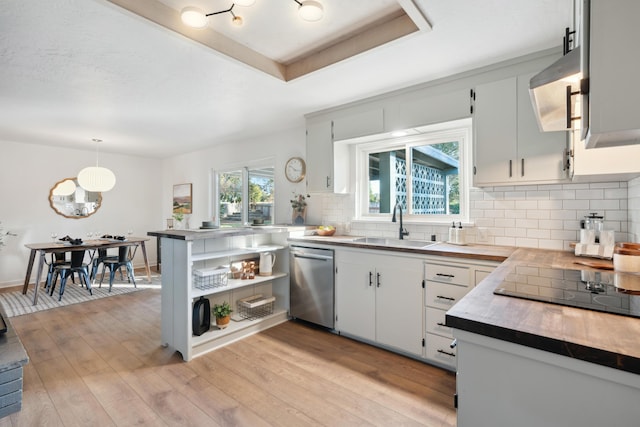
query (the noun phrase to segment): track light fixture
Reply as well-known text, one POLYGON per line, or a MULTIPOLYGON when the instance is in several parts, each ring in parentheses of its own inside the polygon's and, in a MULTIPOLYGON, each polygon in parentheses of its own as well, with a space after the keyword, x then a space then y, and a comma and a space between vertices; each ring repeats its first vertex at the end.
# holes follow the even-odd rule
MULTIPOLYGON (((189 6, 181 10, 181 18, 184 24, 194 28, 203 28, 207 26, 209 16, 227 13, 231 14, 233 24, 239 26, 243 25, 243 18, 234 12, 235 5, 247 7, 254 4, 256 0, 235 0, 228 9, 210 13, 205 13, 201 8, 189 6)), ((311 0, 302 0, 304 1, 293 0, 298 6, 298 12, 301 19, 310 22, 314 22, 320 20, 323 16, 323 6, 319 1, 311 0)))

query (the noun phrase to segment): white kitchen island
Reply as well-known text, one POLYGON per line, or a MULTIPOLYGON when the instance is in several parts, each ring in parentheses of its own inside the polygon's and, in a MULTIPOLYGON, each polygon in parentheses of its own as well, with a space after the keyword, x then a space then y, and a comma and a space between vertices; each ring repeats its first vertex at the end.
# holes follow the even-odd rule
POLYGON ((581 426, 638 426, 640 417, 640 318, 495 294, 494 290, 508 280, 513 280, 515 268, 522 265, 525 269, 550 268, 575 270, 582 268, 574 263, 580 260, 571 253, 521 248, 447 312, 446 321, 457 341, 457 402, 459 427, 506 426, 581 426))
POLYGON ((289 320, 289 259, 286 241, 288 234, 287 228, 268 226, 213 230, 184 230, 151 232, 147 234, 161 239, 162 273, 161 331, 162 344, 176 349, 186 361, 249 335, 289 320), (276 259, 272 273, 267 276, 256 275, 253 279, 235 279, 226 277, 214 286, 197 286, 194 276, 194 271, 227 267, 242 260, 256 259, 260 253, 269 251, 275 253, 276 259), (208 298, 212 309, 215 303, 229 302, 233 310, 231 322, 226 329, 218 329, 215 325, 215 318, 211 316, 213 324, 209 330, 199 335, 193 334, 194 304, 199 298, 208 298), (237 301, 256 295, 275 298, 267 314, 263 313, 258 317, 241 316, 237 301))

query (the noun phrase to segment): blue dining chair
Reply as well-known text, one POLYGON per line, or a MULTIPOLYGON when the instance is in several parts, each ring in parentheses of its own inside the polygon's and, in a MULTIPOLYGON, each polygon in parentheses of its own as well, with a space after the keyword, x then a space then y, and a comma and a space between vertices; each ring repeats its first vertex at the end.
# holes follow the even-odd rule
POLYGON ((54 276, 50 285, 49 294, 53 296, 58 275, 60 278, 59 301, 61 301, 66 285, 67 278, 75 273, 77 274, 84 284, 91 295, 92 295, 92 291, 89 276, 89 265, 84 262, 85 250, 75 250, 71 252, 71 262, 58 265, 54 267, 54 276))
POLYGON ((109 292, 111 292, 116 271, 120 270, 122 267, 126 267, 128 281, 136 287, 134 271, 131 257, 130 256, 129 246, 120 246, 117 259, 110 259, 108 258, 103 261, 103 264, 99 286, 101 287, 104 277, 106 268, 109 268, 109 292))

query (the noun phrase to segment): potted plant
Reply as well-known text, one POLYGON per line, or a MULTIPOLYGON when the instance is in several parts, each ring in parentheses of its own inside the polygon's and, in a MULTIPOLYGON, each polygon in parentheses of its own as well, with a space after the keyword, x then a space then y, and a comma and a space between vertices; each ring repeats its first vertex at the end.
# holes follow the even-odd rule
POLYGON ((212 312, 216 319, 216 324, 219 329, 223 329, 227 327, 230 321, 230 315, 232 311, 231 307, 228 302, 224 301, 223 303, 219 304, 215 304, 212 309, 212 312))
POLYGON ((177 229, 181 229, 182 227, 182 222, 184 219, 184 214, 181 212, 174 212, 173 215, 174 220, 175 218, 176 223, 175 228, 177 229))
POLYGON ((296 194, 294 191, 293 198, 290 200, 293 211, 292 214, 292 224, 305 224, 307 204, 306 199, 311 196, 308 194, 296 194))

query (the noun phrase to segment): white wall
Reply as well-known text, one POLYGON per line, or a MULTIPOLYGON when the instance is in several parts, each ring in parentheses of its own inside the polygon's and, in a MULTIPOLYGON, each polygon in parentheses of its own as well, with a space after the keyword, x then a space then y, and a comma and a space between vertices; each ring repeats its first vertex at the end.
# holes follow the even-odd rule
MULTIPOLYGON (((24 244, 50 241, 50 235, 54 230, 59 235, 86 238, 87 231, 115 234, 125 234, 128 229, 132 229, 135 236, 146 237, 146 231, 163 228, 161 181, 161 160, 100 153, 100 165, 110 168, 116 175, 117 183, 113 190, 103 194, 102 206, 98 212, 88 218, 76 219, 65 218, 55 213, 49 205, 48 199, 50 188, 61 179, 76 176, 78 171, 86 166, 95 165, 95 153, 93 149, 86 151, 52 147, 40 145, 0 141, 0 152, 2 156, 0 171, 1 188, 0 220, 5 231, 15 232, 18 236, 5 238, 5 247, 0 251, 0 287, 21 284, 24 280, 29 253, 24 244)), ((147 245, 150 262, 155 263, 155 238, 151 238, 147 245)), ((135 262, 136 266, 143 265, 139 250, 135 262)))
POLYGON ((192 183, 193 201, 193 213, 189 219, 190 228, 198 228, 204 220, 212 220, 209 216, 211 202, 211 171, 246 166, 264 159, 272 159, 275 167, 275 223, 291 223, 291 210, 289 202, 293 191, 301 192, 305 191, 305 183, 292 184, 284 178, 284 165, 287 159, 293 156, 305 157, 305 132, 302 116, 299 127, 278 133, 263 136, 259 139, 242 141, 221 145, 163 160, 162 203, 163 218, 170 218, 172 214, 172 193, 174 184, 192 183))

